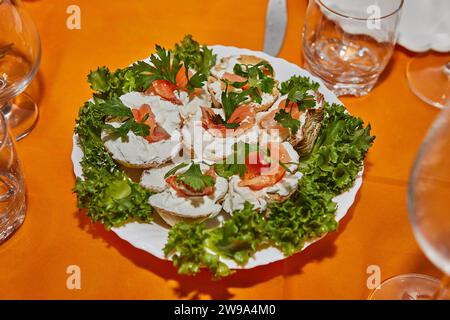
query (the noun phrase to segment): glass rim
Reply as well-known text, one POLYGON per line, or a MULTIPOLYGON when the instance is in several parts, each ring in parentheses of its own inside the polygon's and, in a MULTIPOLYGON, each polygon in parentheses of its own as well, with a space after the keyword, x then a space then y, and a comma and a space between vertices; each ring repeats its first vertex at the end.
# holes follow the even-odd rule
MULTIPOLYGON (((363 21, 368 21, 373 20, 373 19, 358 17, 353 16, 344 14, 332 9, 328 6, 323 3, 323 0, 313 0, 321 6, 334 14, 344 18, 349 19, 363 21)), ((400 11, 403 6, 404 2, 404 0, 399 0, 400 2, 399 6, 396 9, 389 13, 385 15, 378 18, 379 20, 387 18, 395 14, 400 11)))
POLYGON ((384 286, 396 280, 398 280, 410 278, 414 278, 429 281, 434 283, 439 286, 440 282, 439 279, 429 275, 416 273, 404 273, 406 274, 401 274, 392 276, 388 278, 383 281, 374 289, 372 289, 368 297, 368 300, 373 300, 374 297, 379 290, 384 286))

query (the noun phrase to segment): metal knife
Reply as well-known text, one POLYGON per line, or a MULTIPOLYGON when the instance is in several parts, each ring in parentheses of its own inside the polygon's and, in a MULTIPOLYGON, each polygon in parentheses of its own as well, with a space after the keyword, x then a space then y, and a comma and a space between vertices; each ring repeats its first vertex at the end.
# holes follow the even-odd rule
POLYGON ((287 9, 286 0, 269 0, 268 6, 266 14, 266 23, 264 41, 264 52, 265 52, 275 57, 279 52, 284 41, 286 29, 287 21, 287 9))

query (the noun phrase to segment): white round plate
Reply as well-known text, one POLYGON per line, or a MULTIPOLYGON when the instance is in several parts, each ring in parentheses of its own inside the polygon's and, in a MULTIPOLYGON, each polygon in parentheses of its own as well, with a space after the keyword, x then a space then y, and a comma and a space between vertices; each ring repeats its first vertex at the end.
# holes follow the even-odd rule
MULTIPOLYGON (((119 237, 127 241, 134 246, 143 250, 161 259, 168 259, 164 256, 163 249, 167 241, 169 228, 161 224, 155 222, 146 224, 145 223, 129 223, 119 228, 111 228, 119 237)), ((258 52, 234 47, 216 45, 210 47, 217 56, 218 60, 223 57, 233 55, 254 55, 265 59, 271 63, 276 73, 276 77, 280 82, 287 80, 294 75, 307 76, 320 84, 320 91, 328 102, 342 104, 334 94, 324 86, 320 79, 312 75, 298 66, 281 59, 270 56, 262 52, 258 52)), ((244 266, 237 265, 233 260, 223 260, 230 268, 237 269, 247 269, 277 261, 285 258, 282 252, 274 247, 270 247, 257 252, 244 266)), ((339 221, 343 218, 353 203, 356 195, 362 183, 362 169, 352 188, 333 199, 337 204, 336 220, 339 221)), ((81 160, 83 156, 83 152, 79 144, 76 136, 74 134, 73 141, 73 148, 71 156, 74 168, 74 172, 77 177, 82 177, 81 160)), ((305 245, 305 247, 320 239, 317 239, 305 245)))

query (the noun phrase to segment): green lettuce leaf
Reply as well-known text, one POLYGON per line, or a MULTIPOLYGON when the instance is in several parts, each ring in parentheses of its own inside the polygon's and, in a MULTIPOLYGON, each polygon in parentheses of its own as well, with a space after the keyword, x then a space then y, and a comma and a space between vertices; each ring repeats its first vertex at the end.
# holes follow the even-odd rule
POLYGON ((185 65, 199 72, 206 77, 208 77, 210 73, 210 69, 216 64, 217 56, 213 54, 211 49, 206 46, 201 45, 193 39, 192 35, 187 34, 180 43, 175 45, 174 54, 180 61, 184 61, 185 65))
POLYGON ((326 113, 322 129, 318 137, 311 153, 307 158, 300 162, 300 171, 304 173, 304 178, 311 179, 314 183, 318 185, 318 189, 336 195, 350 188, 353 184, 359 171, 362 169, 362 161, 375 138, 370 133, 370 125, 365 127, 362 120, 347 113, 342 105, 332 104, 325 104, 326 113))
POLYGON ((139 77, 136 70, 132 68, 117 69, 116 71, 112 72, 106 67, 99 67, 98 69, 89 73, 88 78, 92 90, 94 90, 94 96, 99 98, 106 99, 114 97, 118 97, 128 92, 141 90, 143 85, 138 85, 137 81, 139 77))
POLYGON ((262 214, 254 210, 252 205, 248 202, 246 202, 243 209, 238 211, 234 212, 232 218, 228 219, 221 227, 211 231, 208 246, 220 255, 233 260, 242 265, 248 262, 249 258, 259 249, 267 243, 267 236, 265 230, 265 222, 262 214))
MULTIPOLYGON (((97 99, 93 102, 88 102, 79 110, 79 118, 75 129, 84 154, 81 164, 83 172, 83 179, 78 178, 74 190, 77 195, 79 209, 87 209, 87 215, 94 221, 99 221, 104 224, 106 228, 117 227, 131 221, 148 222, 152 220, 152 209, 148 203, 148 198, 151 193, 129 179, 124 172, 119 169, 105 148, 100 137, 104 125, 105 111, 102 106, 105 101, 97 99)), ((121 109, 120 113, 125 111, 121 109)))
POLYGON ((267 235, 274 245, 284 252, 285 255, 289 256, 299 251, 303 248, 306 241, 318 238, 327 233, 336 230, 337 224, 335 218, 336 204, 332 201, 333 195, 315 188, 311 182, 301 180, 299 184, 299 189, 288 199, 281 203, 271 203, 268 208, 269 214, 267 221, 266 228, 267 235))
POLYGON ((210 269, 214 276, 218 278, 230 275, 233 272, 222 262, 221 262, 216 254, 208 252, 205 245, 209 235, 206 231, 204 225, 199 223, 190 224, 182 222, 175 225, 169 232, 168 240, 164 248, 164 254, 172 259, 174 266, 178 267, 178 274, 194 275, 199 272, 201 266, 205 266, 210 269))
POLYGON ((91 218, 93 222, 99 221, 108 229, 112 227, 118 227, 132 221, 144 222, 148 223, 152 220, 151 209, 148 203, 148 199, 151 193, 130 180, 122 171, 115 170, 111 172, 102 168, 91 168, 88 174, 83 173, 84 179, 78 178, 74 190, 77 194, 78 198, 78 207, 81 209, 87 209, 87 215, 91 218))

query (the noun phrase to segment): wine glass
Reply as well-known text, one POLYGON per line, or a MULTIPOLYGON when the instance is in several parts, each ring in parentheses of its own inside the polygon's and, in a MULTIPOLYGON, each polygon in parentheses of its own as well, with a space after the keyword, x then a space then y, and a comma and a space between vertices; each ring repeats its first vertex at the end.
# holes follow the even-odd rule
POLYGON ((420 55, 412 59, 408 64, 406 73, 408 82, 409 85, 414 94, 427 103, 436 107, 441 108, 450 104, 450 53, 431 53, 420 55))
POLYGON ((450 267, 450 108, 445 108, 431 128, 419 152, 410 177, 408 192, 408 201, 409 217, 416 240, 424 253, 431 262, 446 275, 442 282, 427 276, 415 274, 400 275, 387 280, 371 293, 370 299, 443 299, 447 297, 450 291, 449 285, 450 267))
POLYGON ((19 140, 26 136, 33 128, 38 118, 38 109, 36 104, 29 95, 23 92, 27 87, 36 74, 40 62, 41 54, 41 49, 39 35, 32 20, 24 9, 20 0, 0 0, 0 109, 7 120, 11 129, 12 133, 16 140, 19 140))
POLYGON ((407 81, 413 93, 427 103, 436 107, 442 108, 450 103, 450 18, 449 16, 450 4, 449 0, 435 0, 431 1, 413 0, 405 1, 405 3, 399 27, 399 37, 398 42, 407 49, 414 52, 421 53, 409 61, 406 71, 407 81))

